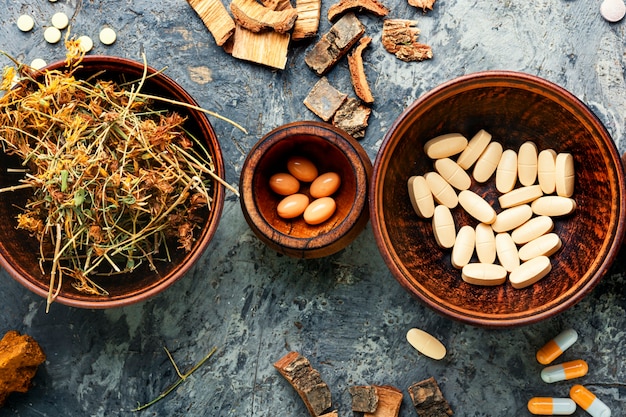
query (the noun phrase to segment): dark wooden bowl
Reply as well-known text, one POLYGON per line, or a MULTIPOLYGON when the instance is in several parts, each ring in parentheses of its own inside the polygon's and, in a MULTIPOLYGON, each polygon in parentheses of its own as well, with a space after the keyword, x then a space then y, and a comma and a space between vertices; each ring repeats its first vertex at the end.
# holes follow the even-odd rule
MULTIPOLYGON (((98 309, 122 306, 142 301, 162 291, 184 275, 200 257, 211 240, 217 228, 224 202, 224 188, 216 185, 212 190, 212 207, 190 253, 175 249, 178 245, 174 240, 169 246, 173 261, 157 263, 157 272, 142 266, 129 273, 98 279, 98 283, 109 292, 108 296, 86 295, 72 288, 72 278, 66 277, 60 293, 55 301, 66 305, 83 308, 98 309)), ((49 277, 42 275, 39 266, 39 242, 25 231, 16 229, 17 208, 26 202, 29 191, 3 193, 0 202, 0 216, 3 220, 0 224, 0 263, 12 277, 36 294, 47 297, 49 277)), ((104 56, 86 56, 83 61, 81 69, 76 73, 76 77, 88 77, 98 73, 98 77, 119 81, 131 81, 140 79, 144 70, 144 64, 121 58, 104 56)), ((213 128, 203 112, 169 104, 164 106, 177 110, 180 114, 188 116, 185 126, 195 137, 201 140, 212 157, 216 174, 224 177, 224 168, 221 150, 213 128)), ((170 78, 152 68, 148 68, 148 75, 155 74, 147 79, 141 91, 197 106, 196 102, 183 88, 170 78)), ((16 174, 7 174, 5 168, 0 173, 0 187, 14 185, 19 178, 16 174)), ((0 160, 1 168, 16 167, 19 163, 2 154, 0 160)), ((64 62, 56 62, 41 71, 64 68, 64 62)))
MULTIPOLYGON (((375 161, 370 194, 370 210, 374 235, 382 256, 396 279, 409 293, 440 314, 469 324, 490 327, 518 326, 540 321, 563 311, 580 301, 602 278, 617 255, 624 235, 625 201, 625 181, 619 155, 612 139, 602 124, 584 104, 563 88, 535 76, 505 71, 488 71, 469 75, 447 82, 424 95, 405 110, 388 131, 375 161), (540 148, 572 153, 575 159, 576 177, 574 197, 578 204, 577 210, 569 217, 555 220, 555 230, 563 241, 563 249, 552 257, 552 271, 541 281, 524 289, 514 289, 509 283, 493 287, 480 287, 465 283, 450 262, 450 251, 441 250, 435 243, 430 220, 419 219, 411 207, 407 191, 407 178, 433 170, 432 161, 424 154, 423 145, 428 140, 442 133, 459 132, 470 138, 480 129, 485 129, 506 148, 518 150, 523 141, 532 140, 540 148)), ((496 207, 498 194, 492 180, 481 187, 473 181, 472 189, 482 195, 496 207)), ((454 211, 457 224, 475 224, 460 210, 454 211)))
MULTIPOLYGON (((246 221, 257 236, 270 247, 280 253, 297 258, 320 258, 337 252, 352 242, 369 221, 367 195, 372 168, 371 161, 360 144, 347 134, 329 124, 315 121, 304 121, 291 123, 277 128, 265 135, 250 151, 245 161, 240 178, 241 205, 246 221), (337 172, 342 180, 340 188, 333 196, 338 207, 330 219, 318 225, 308 225, 301 216, 295 219, 284 219, 278 216, 276 209, 281 197, 269 188, 269 179, 273 174, 286 171, 286 164, 289 157, 295 155, 305 156, 316 165, 320 173, 332 171, 337 172)), ((309 184, 302 183, 300 192, 307 194, 309 184)))

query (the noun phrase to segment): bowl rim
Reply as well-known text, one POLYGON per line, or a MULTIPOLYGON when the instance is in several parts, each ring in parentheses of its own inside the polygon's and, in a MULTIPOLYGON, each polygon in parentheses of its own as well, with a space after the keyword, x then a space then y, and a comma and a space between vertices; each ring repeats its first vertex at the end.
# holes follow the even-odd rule
POLYGON ((474 326, 497 328, 522 326, 538 322, 561 313, 581 301, 598 283, 608 271, 620 251, 626 230, 626 178, 623 165, 615 143, 605 126, 584 102, 563 87, 538 76, 518 71, 506 70, 486 70, 462 75, 444 82, 425 93, 410 104, 394 121, 384 137, 375 159, 369 194, 370 215, 375 242, 392 275, 409 294, 440 315, 474 326), (517 313, 505 318, 492 319, 481 316, 469 316, 464 314, 462 309, 455 311, 442 306, 424 294, 416 291, 395 261, 396 255, 384 225, 378 215, 377 210, 381 203, 382 193, 381 185, 386 163, 383 157, 391 149, 395 148, 392 138, 397 131, 401 129, 408 114, 434 97, 445 95, 448 90, 461 84, 475 88, 484 87, 484 81, 492 82, 496 80, 506 82, 508 87, 517 84, 532 85, 531 91, 551 91, 554 97, 561 96, 578 112, 583 114, 601 135, 609 153, 616 166, 618 188, 619 192, 617 204, 618 218, 612 232, 612 240, 605 256, 598 265, 594 265, 595 273, 576 293, 558 304, 532 315, 517 313))

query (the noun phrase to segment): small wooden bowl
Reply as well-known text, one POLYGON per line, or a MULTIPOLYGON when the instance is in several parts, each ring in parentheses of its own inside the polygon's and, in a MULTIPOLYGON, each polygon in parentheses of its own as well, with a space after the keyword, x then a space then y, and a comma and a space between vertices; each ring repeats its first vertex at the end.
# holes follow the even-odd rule
MULTIPOLYGON (((597 117, 579 100, 561 87, 535 76, 505 71, 488 71, 469 75, 447 82, 424 95, 405 110, 394 123, 386 135, 375 161, 370 194, 370 210, 374 235, 382 256, 396 279, 409 293, 440 314, 469 324, 490 327, 506 327, 530 324, 558 314, 580 301, 607 272, 621 245, 625 228, 625 181, 619 154, 611 137, 597 117), (539 282, 524 289, 515 289, 508 283, 493 287, 476 286, 465 283, 450 262, 450 251, 438 247, 433 236, 431 221, 418 218, 409 201, 407 183, 408 177, 433 171, 433 162, 424 154, 423 145, 427 140, 444 133, 459 132, 470 138, 481 129, 485 129, 506 149, 516 149, 526 140, 534 140, 539 150, 551 148, 559 152, 571 152, 575 158, 576 177, 574 198, 579 206, 571 216, 555 220, 555 231, 563 240, 563 248, 552 257, 552 271, 539 282)), ((471 189, 484 197, 499 211, 493 178, 481 187, 473 181, 471 189)), ((458 229, 462 224, 476 225, 460 210, 454 211, 458 229)))
MULTIPOLYGON (((291 123, 277 128, 265 135, 250 151, 244 163, 240 180, 241 205, 246 221, 257 236, 270 247, 280 253, 296 258, 320 258, 337 252, 352 242, 363 229, 369 220, 367 196, 372 168, 371 161, 360 144, 346 133, 328 124, 314 121, 291 123), (337 209, 330 219, 318 225, 309 225, 300 217, 293 219, 283 219, 277 215, 277 206, 283 197, 273 192, 269 186, 269 179, 274 173, 287 172, 286 164, 289 157, 296 155, 305 156, 316 165, 320 174, 332 171, 337 172, 341 178, 341 186, 333 196, 336 202, 337 209)), ((302 183, 300 192, 307 194, 309 184, 302 183)))

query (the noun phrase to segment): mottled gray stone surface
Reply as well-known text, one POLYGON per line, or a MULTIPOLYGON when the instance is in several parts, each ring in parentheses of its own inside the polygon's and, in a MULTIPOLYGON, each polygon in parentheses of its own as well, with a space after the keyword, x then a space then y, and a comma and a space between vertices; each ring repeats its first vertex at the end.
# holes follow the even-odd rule
MULTIPOLYGON (((434 375, 457 416, 529 416, 525 403, 534 395, 567 396, 570 383, 543 384, 534 355, 537 348, 568 325, 575 328, 581 337, 563 359, 587 359, 591 372, 580 381, 588 386, 620 417, 626 409, 626 349, 623 342, 626 331, 626 263, 623 252, 609 274, 586 299, 563 314, 538 324, 511 330, 491 330, 475 328, 440 317, 409 297, 394 280, 377 251, 370 226, 347 249, 326 259, 304 261, 280 256, 260 243, 246 225, 237 199, 229 194, 217 235, 202 260, 189 274, 164 293, 138 305, 107 311, 84 311, 55 304, 47 315, 43 301, 0 272, 0 334, 12 328, 34 336, 49 356, 35 378, 31 392, 11 396, 0 416, 129 416, 133 407, 151 400, 177 379, 163 348, 167 346, 184 372, 216 345, 218 353, 167 398, 137 415, 180 416, 307 416, 302 401, 272 367, 272 363, 291 349, 306 355, 332 389, 333 403, 342 416, 351 416, 349 385, 392 384, 405 391, 401 417, 416 416, 405 389, 412 383, 434 375), (421 327, 438 337, 448 347, 448 355, 438 363, 411 350, 404 337, 410 327, 421 327)), ((373 161, 386 130, 405 107, 428 90, 456 76, 486 69, 511 69, 538 75, 567 88, 589 106, 606 125, 622 153, 626 150, 625 22, 609 24, 599 14, 599 1, 563 0, 457 2, 438 0, 434 11, 425 15, 402 0, 385 0, 393 18, 418 19, 422 41, 433 46, 434 59, 420 63, 403 63, 385 51, 380 44, 381 19, 359 14, 374 42, 364 53, 366 69, 376 101, 363 145, 373 161)), ((88 1, 0 0, 0 47, 27 63, 38 56, 50 62, 64 57, 63 47, 43 42, 43 29, 55 11, 65 11, 72 19, 73 35, 89 34, 96 42, 92 54, 110 54, 139 60, 143 51, 152 67, 163 68, 204 106, 242 123, 250 133, 246 135, 220 120, 213 120, 225 155, 228 181, 236 185, 246 153, 263 134, 284 123, 315 118, 301 102, 318 79, 304 64, 304 54, 313 43, 300 43, 291 49, 285 71, 272 70, 233 59, 221 50, 185 0, 88 1), (96 40, 101 25, 111 25, 118 33, 118 42, 107 48, 96 40), (20 33, 14 23, 21 13, 31 14, 38 24, 32 33, 20 33)), ((347 64, 343 59, 327 76, 335 87, 352 95, 347 64)), ((327 31, 331 24, 323 17, 320 32, 327 31)), ((324 1, 323 16, 333 2, 324 1)))

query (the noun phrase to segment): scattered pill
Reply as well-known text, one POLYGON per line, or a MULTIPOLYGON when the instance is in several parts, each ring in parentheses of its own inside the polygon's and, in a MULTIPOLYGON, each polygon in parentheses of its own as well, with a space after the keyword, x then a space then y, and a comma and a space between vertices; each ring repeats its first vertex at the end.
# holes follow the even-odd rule
POLYGON ((545 256, 539 256, 523 263, 509 274, 509 280, 513 288, 519 289, 527 287, 537 282, 548 274, 552 268, 551 263, 549 258, 545 256))
POLYGON ((576 410, 576 404, 572 399, 568 398, 533 397, 528 402, 528 408, 529 412, 535 415, 572 415, 576 410))
POLYGON ((552 195, 550 196, 543 196, 532 202, 531 207, 533 212, 538 215, 545 215, 553 217, 565 216, 570 214, 576 209, 577 205, 574 199, 566 197, 552 195))
POLYGON ((68 17, 65 13, 61 12, 57 12, 52 16, 51 21, 52 25, 58 29, 62 30, 68 27, 69 21, 68 17))
POLYGON ((59 29, 53 26, 46 28, 44 32, 44 39, 49 43, 54 44, 59 42, 61 38, 61 33, 59 29))
POLYGON ((30 67, 37 70, 44 68, 47 64, 46 61, 40 58, 36 58, 31 62, 30 67))
POLYGON ((538 182, 544 194, 551 194, 555 192, 555 170, 556 152, 551 149, 541 150, 538 156, 537 169, 538 170, 537 174, 538 182))
POLYGON ((476 226, 475 233, 475 247, 478 259, 480 263, 494 263, 496 256, 496 245, 494 232, 490 225, 484 223, 480 223, 476 226))
POLYGON ((498 200, 501 208, 509 208, 517 205, 529 203, 542 196, 543 193, 539 185, 532 185, 518 188, 511 191, 500 196, 498 200))
POLYGON ((501 158, 496 169, 496 189, 501 193, 506 193, 514 189, 517 179, 517 154, 514 150, 508 149, 502 152, 501 158))
POLYGON ((521 245, 525 244, 543 235, 552 231, 554 227, 554 223, 551 217, 547 216, 538 216, 531 219, 511 232, 511 236, 516 244, 521 245))
POLYGON ((413 208, 419 217, 430 219, 434 213, 434 199, 426 180, 423 176, 411 176, 408 181, 408 187, 409 197, 413 208))
POLYGON ((570 328, 563 331, 549 341, 541 348, 536 352, 536 358, 539 363, 543 365, 547 365, 551 363, 576 342, 578 335, 575 330, 570 328))
POLYGON ((300 185, 299 181, 295 177, 290 174, 286 173, 278 173, 271 176, 269 181, 269 185, 272 190, 276 193, 280 195, 286 196, 297 193, 299 191, 300 185))
POLYGON ((435 170, 452 186, 458 190, 465 190, 469 188, 471 184, 471 179, 467 172, 460 167, 456 162, 449 158, 442 158, 436 160, 434 164, 435 170))
POLYGON ((493 174, 496 170, 501 158, 503 151, 502 145, 498 142, 491 142, 477 160, 474 167, 473 176, 476 181, 480 183, 486 182, 493 174))
POLYGON ((579 406, 593 417, 611 417, 611 411, 607 405, 599 399, 585 387, 577 384, 571 387, 570 392, 570 396, 576 403, 579 406))
POLYGON ((568 153, 559 153, 556 158, 555 163, 555 186, 557 195, 565 197, 570 197, 573 195, 575 178, 574 163, 573 156, 568 153))
POLYGON ((27 32, 31 31, 34 27, 34 20, 31 16, 27 15, 21 15, 17 20, 16 24, 17 24, 19 30, 24 31, 22 32, 27 32))
POLYGON ((474 228, 468 225, 465 225, 459 229, 458 233, 457 233, 454 245, 452 249, 451 260, 452 266, 460 270, 469 263, 474 252, 476 235, 474 228))
POLYGON ((458 197, 451 185, 436 172, 427 172, 424 176, 435 201, 451 209, 458 205, 458 197))
POLYGON ((299 216, 303 214, 309 204, 309 197, 304 194, 293 194, 286 197, 280 201, 277 207, 277 212, 279 216, 285 219, 291 219, 299 216))
POLYGON ((435 208, 432 223, 433 232, 437 243, 440 247, 448 249, 453 247, 456 239, 456 228, 452 214, 449 208, 444 205, 437 205, 435 208))
POLYGON ((312 197, 317 198, 326 197, 330 196, 336 192, 339 188, 341 183, 341 178, 337 173, 333 172, 328 172, 318 176, 311 184, 309 191, 312 197))
POLYGON ((471 190, 462 190, 458 196, 458 201, 465 211, 480 222, 490 224, 496 220, 497 214, 490 204, 480 196, 471 190))
POLYGON ((465 149, 458 158, 457 162, 463 169, 467 170, 475 163, 491 141, 492 136, 482 128, 469 141, 465 149))
POLYGON ((105 45, 111 45, 116 42, 116 37, 117 37, 116 33, 112 28, 108 27, 103 27, 105 28, 102 28, 99 34, 99 38, 101 43, 105 45))
POLYGON ((444 358, 446 353, 446 348, 438 339, 421 329, 413 328, 407 332, 406 339, 415 349, 426 356, 436 360, 440 360, 444 358))
POLYGON ((496 250, 497 258, 502 266, 509 272, 510 272, 520 266, 520 260, 517 247, 509 233, 499 233, 495 235, 496 250))
POLYGON ((299 180, 305 182, 312 182, 318 175, 318 170, 316 166, 308 159, 304 157, 298 156, 290 157, 287 163, 287 168, 290 174, 299 180))
POLYGON ((551 383, 578 378, 587 374, 588 370, 588 364, 583 360, 579 359, 560 364, 549 366, 543 369, 540 374, 543 381, 547 383, 551 383))
POLYGON ((531 206, 527 204, 523 204, 506 209, 497 214, 496 220, 492 225, 493 230, 498 233, 512 231, 526 222, 532 217, 533 213, 531 206))
POLYGON ((534 184, 537 178, 538 168, 538 152, 537 147, 533 141, 525 141, 520 147, 518 153, 518 179, 523 186, 529 186, 534 184))
POLYGON ((562 247, 562 242, 558 234, 554 233, 548 233, 532 240, 520 247, 518 252, 520 260, 525 261, 540 256, 550 256, 558 251, 562 247))
POLYGON ((317 225, 322 223, 328 220, 334 213, 336 209, 336 204, 335 200, 331 197, 323 197, 315 200, 310 204, 306 208, 303 214, 304 219, 307 224, 313 225, 317 225))
POLYGON ((490 286, 501 285, 506 281, 507 273, 506 269, 503 266, 491 263, 470 263, 462 268, 462 279, 466 282, 470 284, 482 286, 490 286))
POLYGON ((612 23, 620 21, 626 14, 626 5, 623 0, 604 0, 600 6, 600 13, 603 18, 609 22, 613 22, 612 23))
POLYGON ((89 36, 83 35, 84 36, 80 36, 77 40, 80 48, 82 52, 87 53, 91 51, 93 47, 93 41, 89 36))
POLYGON ((461 133, 449 133, 438 136, 427 141, 424 146, 425 153, 432 159, 439 159, 449 157, 457 154, 461 152, 466 148, 468 141, 461 133))

